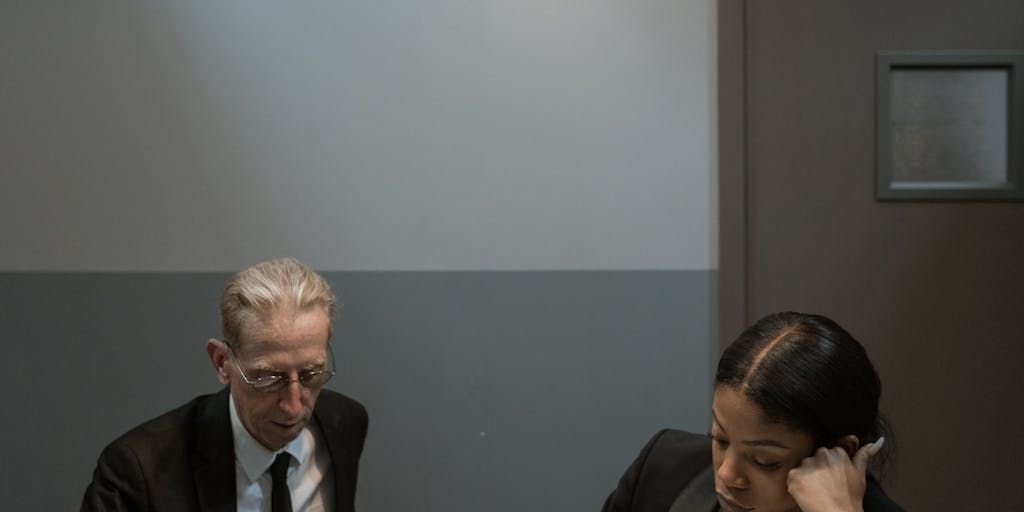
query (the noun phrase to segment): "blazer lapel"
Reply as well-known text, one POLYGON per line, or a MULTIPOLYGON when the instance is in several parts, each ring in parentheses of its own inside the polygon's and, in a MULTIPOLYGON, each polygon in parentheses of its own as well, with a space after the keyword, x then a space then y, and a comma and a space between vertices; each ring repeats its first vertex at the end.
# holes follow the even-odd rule
POLYGON ((339 407, 329 407, 326 402, 324 394, 328 390, 323 390, 314 407, 314 415, 323 435, 331 460, 331 467, 334 478, 335 509, 339 511, 344 510, 341 505, 346 500, 342 499, 346 484, 345 479, 348 459, 345 448, 341 440, 341 431, 343 430, 342 413, 339 407))
POLYGON ((714 475, 712 466, 708 466, 707 468, 692 479, 691 481, 679 494, 669 510, 669 512, 708 512, 713 510, 717 502, 717 498, 715 492, 714 475))
POLYGON ((229 387, 210 397, 197 411, 195 421, 195 465, 193 469, 194 483, 199 503, 199 510, 211 512, 233 512, 237 509, 234 446, 229 414, 229 387))

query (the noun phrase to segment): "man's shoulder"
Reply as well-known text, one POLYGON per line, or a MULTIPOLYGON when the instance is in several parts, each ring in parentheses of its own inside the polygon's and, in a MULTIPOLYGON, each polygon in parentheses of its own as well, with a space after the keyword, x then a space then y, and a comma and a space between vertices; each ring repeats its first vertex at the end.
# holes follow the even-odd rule
MULTIPOLYGON (((159 510, 195 510, 196 490, 193 477, 197 457, 227 461, 231 465, 232 457, 222 457, 232 451, 227 393, 223 392, 200 396, 185 404, 138 425, 108 444, 100 454, 92 480, 87 489, 83 501, 82 510, 143 510, 160 502, 159 510)), ((233 476, 229 466, 227 471, 207 472, 207 477, 216 479, 221 474, 233 476)), ((216 482, 215 488, 228 488, 229 480, 216 482)))
POLYGON ((327 389, 322 389, 317 400, 317 408, 322 404, 332 408, 338 408, 352 410, 359 410, 365 412, 365 407, 358 401, 348 396, 338 392, 327 389))
POLYGON ((142 451, 174 449, 178 449, 194 437, 197 418, 218 413, 214 410, 221 401, 225 407, 223 413, 226 418, 226 392, 217 393, 198 396, 186 403, 140 424, 129 430, 113 441, 110 445, 118 445, 130 448, 134 451, 142 451))
POLYGON ((314 411, 321 424, 329 426, 346 425, 354 425, 365 431, 368 420, 368 415, 364 406, 358 401, 346 395, 331 390, 323 389, 317 399, 314 411))

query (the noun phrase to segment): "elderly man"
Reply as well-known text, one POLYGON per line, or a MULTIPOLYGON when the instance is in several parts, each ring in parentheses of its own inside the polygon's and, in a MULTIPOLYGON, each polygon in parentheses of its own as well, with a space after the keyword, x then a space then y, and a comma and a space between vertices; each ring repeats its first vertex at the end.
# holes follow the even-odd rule
POLYGON ((322 388, 335 372, 329 340, 335 300, 324 278, 291 257, 259 263, 235 275, 226 286, 219 304, 224 338, 207 340, 206 349, 219 381, 227 387, 215 394, 201 396, 124 434, 103 450, 82 504, 82 511, 121 510, 144 511, 353 511, 358 467, 368 423, 364 407, 350 398, 322 388))

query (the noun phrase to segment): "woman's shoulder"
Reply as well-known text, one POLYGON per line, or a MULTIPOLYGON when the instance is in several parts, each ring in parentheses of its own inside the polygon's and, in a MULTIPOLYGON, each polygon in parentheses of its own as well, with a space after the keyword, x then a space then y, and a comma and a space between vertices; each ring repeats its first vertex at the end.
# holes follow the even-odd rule
POLYGON ((890 498, 886 494, 880 485, 874 478, 869 475, 867 481, 865 495, 863 501, 863 508, 865 512, 905 512, 905 510, 890 498))
POLYGON ((673 429, 662 429, 652 436, 620 479, 618 486, 607 499, 602 510, 606 512, 645 510, 667 510, 685 486, 697 475, 712 465, 710 437, 673 429))
POLYGON ((685 482, 690 477, 712 464, 710 439, 707 435, 690 433, 682 430, 670 429, 663 429, 654 434, 642 451, 638 459, 642 460, 644 471, 649 477, 658 478, 668 476, 685 482))
POLYGON ((711 445, 710 438, 705 434, 697 434, 681 430, 665 428, 659 431, 653 435, 645 449, 665 455, 701 457, 706 456, 708 464, 710 462, 711 445))

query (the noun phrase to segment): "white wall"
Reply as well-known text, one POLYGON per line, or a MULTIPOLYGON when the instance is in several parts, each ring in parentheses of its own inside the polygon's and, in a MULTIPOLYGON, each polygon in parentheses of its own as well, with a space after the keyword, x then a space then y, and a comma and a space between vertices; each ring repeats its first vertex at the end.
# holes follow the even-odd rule
POLYGON ((63 2, 58 8, 31 1, 0 6, 0 169, 0 270, 236 270, 268 256, 291 253, 324 270, 629 269, 711 269, 715 267, 713 120, 713 1, 523 0, 404 2, 256 2, 235 0, 144 3, 63 2))

